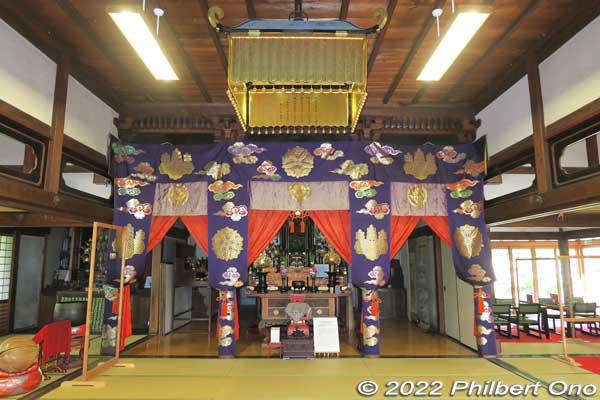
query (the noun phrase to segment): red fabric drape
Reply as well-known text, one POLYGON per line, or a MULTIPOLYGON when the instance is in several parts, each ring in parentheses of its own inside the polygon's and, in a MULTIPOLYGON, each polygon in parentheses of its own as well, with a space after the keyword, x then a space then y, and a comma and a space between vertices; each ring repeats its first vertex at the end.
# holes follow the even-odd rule
POLYGON ((132 325, 131 306, 130 285, 128 284, 123 286, 123 292, 122 313, 121 320, 120 343, 120 350, 123 350, 125 346, 125 340, 132 335, 132 325))
POLYGON ((153 216, 152 218, 149 238, 147 252, 150 252, 154 247, 160 243, 166 234, 171 228, 175 223, 179 217, 177 216, 153 216))
POLYGON ((346 261, 350 266, 351 262, 350 217, 350 212, 347 210, 320 210, 318 211, 310 211, 309 215, 321 232, 345 262, 346 261))
POLYGON ((447 216, 422 216, 424 221, 436 234, 440 239, 450 247, 452 247, 451 237, 449 225, 448 218, 447 216))
POLYGON ((415 228, 421 217, 417 216, 392 216, 391 219, 390 235, 391 233, 390 244, 390 257, 392 258, 396 255, 415 228))
POLYGON ((289 211, 271 210, 250 210, 249 214, 248 231, 248 256, 247 261, 249 266, 268 245, 284 223, 289 215, 289 211))
POLYGON ((38 344, 41 344, 41 361, 40 366, 44 366, 46 362, 49 358, 64 353, 68 362, 70 358, 71 342, 71 320, 62 320, 47 324, 33 337, 32 341, 38 344))
POLYGON ((203 250, 205 254, 208 254, 208 218, 205 214, 200 216, 182 216, 181 219, 184 224, 188 230, 190 234, 203 250))

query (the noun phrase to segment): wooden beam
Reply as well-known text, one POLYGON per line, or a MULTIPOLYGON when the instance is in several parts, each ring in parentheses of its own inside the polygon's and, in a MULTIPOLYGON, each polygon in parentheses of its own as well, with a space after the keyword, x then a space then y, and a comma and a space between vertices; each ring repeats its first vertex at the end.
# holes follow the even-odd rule
POLYGON ((533 142, 535 162, 537 193, 543 193, 548 192, 552 186, 552 172, 550 162, 550 154, 545 132, 545 123, 542 93, 538 62, 536 55, 531 53, 527 63, 527 72, 532 120, 533 132, 533 142))
POLYGON ((429 83, 423 83, 415 94, 410 103, 414 105, 415 104, 419 102, 421 98, 429 87, 429 83))
POLYGON ((108 223, 112 222, 113 212, 113 208, 89 200, 85 200, 73 195, 65 193, 53 193, 34 186, 16 181, 12 179, 0 176, 0 204, 33 212, 48 214, 70 219, 78 219, 86 221, 99 221, 108 223))
POLYGON ((489 46, 485 52, 478 58, 476 62, 469 67, 441 100, 443 102, 448 102, 460 87, 465 83, 472 73, 478 69, 484 61, 486 61, 495 51, 501 45, 509 38, 520 25, 523 20, 540 2, 540 0, 530 0, 526 7, 522 11, 512 22, 504 33, 489 46))
POLYGON ((34 12, 34 8, 25 8, 22 2, 11 2, 10 6, 8 2, 4 2, 0 1, 0 14, 3 20, 7 23, 22 36, 42 52, 49 58, 58 63, 61 54, 69 56, 71 59, 70 74, 80 83, 113 109, 118 111, 122 104, 119 96, 109 86, 100 84, 105 80, 99 78, 98 74, 78 62, 76 55, 73 50, 60 44, 65 42, 60 38, 56 37, 54 32, 50 29, 40 24, 41 19, 34 12))
POLYGON ((0 227, 81 227, 91 227, 93 222, 54 216, 55 215, 23 213, 0 213, 0 227))
POLYGON ((600 1, 587 2, 588 7, 583 7, 573 15, 563 18, 566 21, 562 24, 558 23, 552 30, 533 43, 528 49, 502 72, 496 75, 492 80, 490 85, 486 85, 476 96, 474 102, 476 114, 486 107, 494 100, 525 76, 527 72, 527 60, 530 54, 538 54, 538 64, 543 61, 566 42, 577 32, 582 29, 595 18, 600 15, 600 1))
POLYGON ((340 20, 346 20, 348 16, 348 13, 350 0, 341 0, 340 12, 339 17, 340 20))
POLYGON ((256 19, 256 10, 254 0, 245 0, 246 9, 248 18, 251 19, 256 19))
POLYGON ((381 46, 382 44, 388 28, 392 21, 393 15, 397 4, 397 0, 389 0, 388 2, 387 11, 388 19, 385 25, 378 34, 376 38, 370 55, 369 56, 367 67, 367 78, 372 70, 381 46))
POLYGON ((221 43, 219 34, 212 28, 208 22, 208 14, 209 6, 207 0, 198 0, 198 3, 203 14, 204 15, 205 23, 218 55, 219 60, 222 66, 226 76, 227 76, 228 72, 228 63, 226 54, 221 43))
POLYGON ((584 239, 600 237, 600 228, 594 228, 590 229, 584 229, 572 231, 567 231, 563 232, 563 235, 568 239, 584 239))
POLYGON ((504 227, 553 227, 562 228, 585 227, 600 227, 600 214, 584 214, 562 213, 543 217, 530 219, 509 223, 498 225, 504 227))
POLYGON ((537 232, 517 231, 513 232, 501 231, 502 232, 495 231, 491 231, 489 235, 490 240, 518 241, 529 240, 557 240, 561 237, 559 232, 537 232))
POLYGON ((197 69, 195 64, 186 50, 179 39, 179 33, 171 22, 169 17, 166 14, 163 18, 164 20, 163 24, 167 27, 173 37, 173 44, 179 53, 196 85, 199 90, 204 98, 208 102, 212 102, 212 99, 206 87, 203 79, 201 75, 197 69))
POLYGON ((590 167, 598 166, 600 163, 598 149, 598 144, 597 135, 586 138, 586 150, 588 165, 590 167))
POLYGON ((495 203, 491 206, 486 208, 485 216, 488 224, 496 225, 502 223, 507 223, 555 214, 561 211, 565 212, 584 207, 590 207, 596 205, 600 205, 600 192, 597 191, 600 186, 600 176, 593 176, 571 184, 555 188, 545 193, 533 194, 518 197, 514 197, 500 202, 495 203))
POLYGON ((51 138, 48 145, 48 155, 46 161, 44 177, 44 185, 45 189, 53 193, 58 193, 60 189, 60 184, 64 135, 64 129, 68 86, 69 72, 69 59, 66 57, 62 57, 56 68, 55 86, 52 115, 51 130, 51 138))
POLYGON ((147 93, 141 80, 136 74, 133 74, 125 64, 121 63, 116 55, 96 31, 92 27, 89 23, 72 4, 69 0, 55 0, 58 5, 73 22, 104 55, 117 70, 119 74, 127 78, 127 79, 135 88, 135 90, 143 94, 147 101, 154 101, 154 98, 147 93))
MULTIPOLYGON (((387 104, 390 100, 417 52, 421 46, 435 20, 435 19, 430 13, 426 18, 417 36, 413 41, 410 49, 383 98, 383 103, 387 104)), ((434 8, 443 8, 446 0, 438 0, 434 8)))

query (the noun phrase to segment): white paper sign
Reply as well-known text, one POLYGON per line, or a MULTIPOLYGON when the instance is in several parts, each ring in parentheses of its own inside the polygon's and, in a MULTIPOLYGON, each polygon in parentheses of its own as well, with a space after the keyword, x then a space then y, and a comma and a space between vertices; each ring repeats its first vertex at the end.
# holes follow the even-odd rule
POLYGON ((270 343, 280 343, 280 327, 271 327, 270 339, 270 343))
POLYGON ((338 321, 337 317, 328 317, 324 318, 313 318, 314 346, 314 353, 339 353, 340 349, 338 327, 338 321))

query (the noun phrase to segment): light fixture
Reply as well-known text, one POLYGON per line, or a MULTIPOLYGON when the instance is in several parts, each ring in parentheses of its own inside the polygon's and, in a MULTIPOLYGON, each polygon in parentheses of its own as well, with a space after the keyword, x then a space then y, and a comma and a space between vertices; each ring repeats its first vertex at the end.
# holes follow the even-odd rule
POLYGON ((454 19, 454 20, 423 69, 417 79, 421 81, 436 81, 440 80, 462 51, 487 19, 491 12, 485 11, 465 10, 461 12, 460 7, 454 19))
POLYGON ((135 11, 124 9, 111 9, 108 13, 119 29, 157 80, 177 80, 179 79, 160 46, 156 37, 152 32, 141 11, 135 11))

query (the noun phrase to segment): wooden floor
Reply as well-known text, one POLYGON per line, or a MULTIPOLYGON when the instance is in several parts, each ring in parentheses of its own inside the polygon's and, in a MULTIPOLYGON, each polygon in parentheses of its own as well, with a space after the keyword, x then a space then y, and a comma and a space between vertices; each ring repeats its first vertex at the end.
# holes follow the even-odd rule
MULTIPOLYGON (((473 351, 442 335, 428 334, 406 320, 382 321, 381 338, 381 355, 386 356, 475 356, 473 351)), ((217 356, 217 342, 215 337, 208 337, 206 323, 202 322, 193 322, 166 336, 154 336, 126 351, 123 356, 171 356, 182 357, 217 356)), ((242 328, 240 338, 236 345, 237 356, 247 357, 266 356, 267 354, 260 336, 249 334, 242 328)), ((341 345, 341 356, 361 356, 355 343, 351 340, 342 340, 341 345)))

